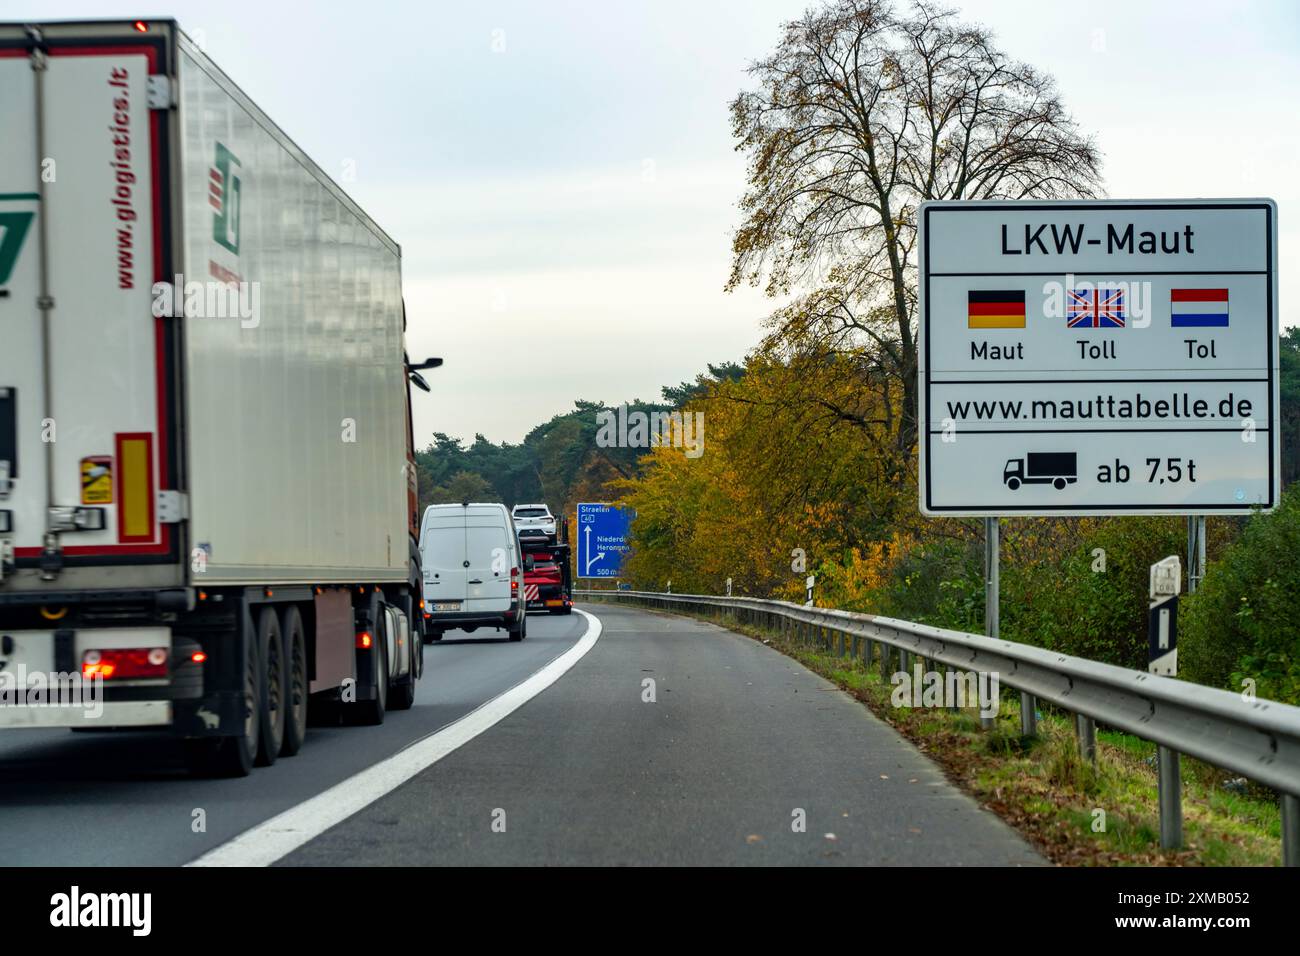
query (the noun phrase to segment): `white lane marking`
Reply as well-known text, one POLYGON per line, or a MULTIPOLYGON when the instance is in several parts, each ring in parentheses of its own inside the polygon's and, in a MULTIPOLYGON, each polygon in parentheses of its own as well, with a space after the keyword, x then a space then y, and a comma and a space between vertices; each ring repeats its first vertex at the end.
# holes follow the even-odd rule
POLYGON ((598 641, 602 628, 600 620, 577 608, 573 609, 587 620, 587 630, 577 643, 528 678, 444 728, 312 798, 264 822, 185 865, 190 866, 267 866, 277 861, 380 798, 499 722, 551 685, 580 660, 598 641))

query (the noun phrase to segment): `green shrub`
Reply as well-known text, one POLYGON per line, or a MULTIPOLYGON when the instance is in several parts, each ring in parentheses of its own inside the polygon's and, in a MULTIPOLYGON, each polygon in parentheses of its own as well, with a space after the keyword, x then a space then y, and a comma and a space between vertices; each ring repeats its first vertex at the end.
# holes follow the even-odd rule
POLYGON ((1004 555, 1002 578, 1001 636, 1091 660, 1142 669, 1147 665, 1147 624, 1149 569, 1153 563, 1185 547, 1185 523, 1178 519, 1147 516, 1126 516, 1092 523, 1076 533, 1077 543, 1063 560, 1018 561, 1015 555, 1004 555))
POLYGON ((1300 485, 1293 485, 1285 492, 1275 513, 1252 516, 1240 538, 1228 547, 1220 559, 1211 563, 1199 591, 1183 600, 1180 609, 1179 665, 1182 675, 1197 682, 1240 690, 1245 679, 1254 679, 1258 696, 1300 705, 1300 485))
POLYGON ((880 613, 892 617, 948 628, 979 633, 983 630, 984 603, 982 561, 979 544, 939 538, 915 545, 893 565, 890 576, 878 598, 880 613))

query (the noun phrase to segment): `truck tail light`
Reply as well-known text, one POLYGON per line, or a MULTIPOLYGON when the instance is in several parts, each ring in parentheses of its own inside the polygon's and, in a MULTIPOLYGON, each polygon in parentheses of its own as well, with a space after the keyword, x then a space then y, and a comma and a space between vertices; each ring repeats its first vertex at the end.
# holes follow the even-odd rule
POLYGON ((92 649, 83 653, 82 668, 82 677, 100 677, 104 679, 134 679, 167 678, 169 650, 161 647, 145 648, 92 649))
POLYGON ((364 631, 356 633, 356 649, 370 649, 373 645, 373 637, 369 632, 364 631))

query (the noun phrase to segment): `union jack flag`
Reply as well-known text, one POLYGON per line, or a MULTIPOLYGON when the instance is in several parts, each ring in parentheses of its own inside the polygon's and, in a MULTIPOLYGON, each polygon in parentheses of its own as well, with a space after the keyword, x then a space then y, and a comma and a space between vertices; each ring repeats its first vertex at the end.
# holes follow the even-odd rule
POLYGON ((1067 306, 1067 327, 1072 328, 1082 327, 1099 328, 1123 328, 1125 324, 1125 311, 1123 289, 1087 289, 1085 290, 1069 290, 1067 306))

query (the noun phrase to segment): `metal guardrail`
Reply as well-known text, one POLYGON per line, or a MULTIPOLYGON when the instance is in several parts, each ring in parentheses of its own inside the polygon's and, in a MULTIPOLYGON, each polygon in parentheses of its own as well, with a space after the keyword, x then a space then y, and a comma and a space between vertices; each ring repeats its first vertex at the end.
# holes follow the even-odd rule
MULTIPOLYGON (((820 640, 827 649, 872 663, 877 645, 883 675, 896 651, 901 671, 909 670, 909 655, 965 671, 998 674, 999 683, 1021 691, 1022 727, 1032 734, 1035 698, 1053 703, 1086 719, 1078 722, 1081 747, 1090 748, 1094 721, 1152 742, 1177 754, 1186 754, 1278 790, 1281 797, 1284 866, 1300 866, 1300 707, 1259 699, 1248 699, 1232 692, 1075 657, 1024 644, 873 615, 754 598, 605 590, 574 590, 575 598, 605 600, 671 611, 724 613, 804 641, 820 640)), ((1176 799, 1172 808, 1162 798, 1161 815, 1181 811, 1176 799)))

